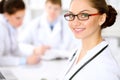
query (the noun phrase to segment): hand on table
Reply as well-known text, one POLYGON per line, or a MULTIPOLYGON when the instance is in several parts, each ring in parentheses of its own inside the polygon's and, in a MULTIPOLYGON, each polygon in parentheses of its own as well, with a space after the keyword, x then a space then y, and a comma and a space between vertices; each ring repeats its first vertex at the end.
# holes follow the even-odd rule
POLYGON ((49 49, 51 48, 48 46, 43 45, 38 47, 37 46, 34 50, 34 53, 32 53, 40 57, 41 56, 49 49))
POLYGON ((40 60, 39 56, 32 54, 34 55, 29 56, 27 59, 27 64, 34 65, 32 64, 37 64, 41 61, 40 60))

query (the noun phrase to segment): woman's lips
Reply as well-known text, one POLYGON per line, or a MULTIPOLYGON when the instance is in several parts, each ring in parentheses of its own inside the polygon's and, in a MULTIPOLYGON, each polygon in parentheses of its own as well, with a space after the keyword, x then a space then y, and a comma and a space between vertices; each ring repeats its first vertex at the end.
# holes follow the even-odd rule
POLYGON ((84 28, 73 28, 74 33, 80 33, 84 31, 86 29, 84 28))

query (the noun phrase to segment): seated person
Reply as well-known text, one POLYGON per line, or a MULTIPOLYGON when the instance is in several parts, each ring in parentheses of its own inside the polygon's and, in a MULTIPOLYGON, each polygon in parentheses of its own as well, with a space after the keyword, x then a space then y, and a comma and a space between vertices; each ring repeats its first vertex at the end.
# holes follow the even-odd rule
MULTIPOLYGON (((71 41, 74 40, 73 36, 71 34, 68 29, 68 25, 67 23, 61 15, 62 9, 62 5, 61 0, 46 0, 45 5, 45 10, 43 14, 44 15, 42 15, 36 19, 31 22, 30 26, 27 26, 25 30, 21 32, 19 38, 20 46, 21 50, 25 53, 32 54, 32 53, 40 55, 40 56, 49 51, 50 51, 50 50, 54 52, 55 51, 57 52, 70 50, 70 46, 72 45, 71 41)), ((65 55, 64 52, 63 54, 65 55)))
POLYGON ((39 62, 38 56, 31 54, 31 55, 27 57, 28 56, 23 56, 19 49, 17 41, 17 29, 22 23, 25 11, 25 5, 23 1, 21 0, 4 0, 0 1, 0 14, 1 12, 0 17, 0 66, 10 66, 26 64, 35 64, 39 62))

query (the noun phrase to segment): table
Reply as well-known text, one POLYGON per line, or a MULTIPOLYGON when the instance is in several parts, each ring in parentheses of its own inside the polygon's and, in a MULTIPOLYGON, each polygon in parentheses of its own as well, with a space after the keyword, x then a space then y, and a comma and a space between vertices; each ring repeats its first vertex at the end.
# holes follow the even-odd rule
POLYGON ((40 64, 31 66, 29 65, 21 66, 7 67, 1 67, 0 69, 4 69, 11 70, 13 73, 18 79, 19 80, 44 80, 42 79, 47 80, 56 80, 56 79, 62 71, 66 65, 67 61, 68 60, 59 60, 57 61, 42 61, 40 64))

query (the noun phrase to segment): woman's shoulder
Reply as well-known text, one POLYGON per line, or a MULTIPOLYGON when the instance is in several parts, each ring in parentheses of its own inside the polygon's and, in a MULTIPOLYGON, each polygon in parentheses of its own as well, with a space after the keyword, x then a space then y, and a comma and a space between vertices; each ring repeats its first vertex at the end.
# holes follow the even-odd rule
POLYGON ((0 24, 2 22, 3 23, 5 19, 4 18, 3 14, 0 14, 0 24))
POLYGON ((99 55, 99 57, 96 59, 96 66, 100 67, 100 69, 102 69, 103 71, 105 71, 105 72, 109 72, 109 74, 113 74, 114 73, 118 74, 120 76, 120 67, 119 64, 117 62, 114 56, 112 54, 110 49, 109 46, 99 55), (100 66, 101 66, 101 67, 100 66))
POLYGON ((4 16, 0 14, 0 34, 2 34, 6 33, 7 29, 6 27, 7 23, 5 21, 3 17, 4 16))

